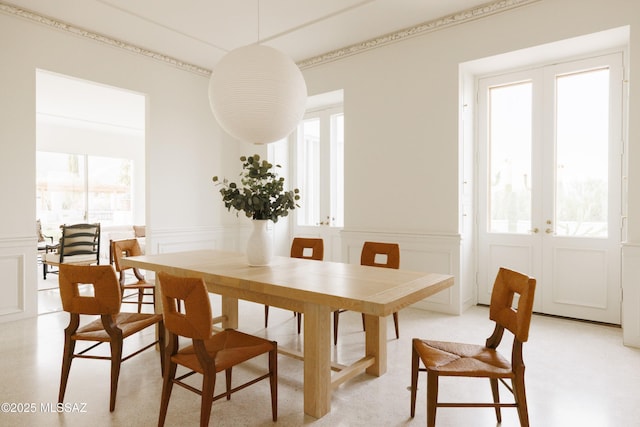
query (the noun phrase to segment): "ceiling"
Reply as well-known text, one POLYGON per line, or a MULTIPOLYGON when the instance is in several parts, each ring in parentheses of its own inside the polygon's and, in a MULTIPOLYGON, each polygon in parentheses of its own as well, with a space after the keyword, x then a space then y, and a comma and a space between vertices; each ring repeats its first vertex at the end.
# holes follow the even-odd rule
POLYGON ((446 17, 487 4, 490 0, 215 0, 55 0, 0 0, 0 4, 12 6, 154 52, 210 71, 222 56, 232 49, 259 41, 280 50, 298 62, 412 27, 446 17))

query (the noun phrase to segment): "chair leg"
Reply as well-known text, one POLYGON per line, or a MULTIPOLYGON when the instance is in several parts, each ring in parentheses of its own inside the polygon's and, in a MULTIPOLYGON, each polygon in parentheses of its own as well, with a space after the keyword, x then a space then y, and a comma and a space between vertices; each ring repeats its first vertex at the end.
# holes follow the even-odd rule
POLYGON ((277 401, 278 397, 277 384, 277 376, 278 372, 277 363, 277 345, 269 353, 269 360, 270 382, 271 397, 272 413, 272 419, 274 422, 277 421, 277 401))
POLYGON ((168 366, 165 367, 165 372, 163 378, 163 384, 161 398, 161 403, 159 415, 158 426, 163 427, 166 419, 167 410, 170 397, 177 368, 177 364, 170 362, 170 356, 166 358, 169 360, 168 366))
POLYGON ((141 313, 141 309, 143 300, 145 293, 144 294, 144 289, 138 289, 138 295, 137 312, 140 313, 141 313))
POLYGON ((419 356, 414 346, 415 344, 412 343, 412 360, 411 385, 411 389, 410 416, 413 418, 415 415, 415 410, 417 390, 418 379, 419 369, 419 356))
POLYGON ((519 418, 521 427, 529 427, 529 422, 527 404, 525 387, 524 380, 524 374, 520 375, 516 375, 515 379, 512 382, 512 386, 514 390, 514 395, 516 400, 518 413, 519 418))
POLYGON ((339 310, 337 310, 333 312, 333 319, 334 339, 334 345, 337 345, 338 335, 338 330, 339 314, 339 310))
POLYGON ((43 279, 46 280, 47 272, 47 265, 44 261, 43 263, 43 279))
POLYGON ((393 315, 395 330, 396 335, 396 339, 399 339, 399 325, 398 316, 398 312, 394 312, 393 315))
POLYGON ((264 320, 265 318, 264 324, 265 329, 268 325, 269 305, 265 305, 264 308, 264 320))
MULTIPOLYGON (((498 379, 494 378, 490 378, 491 388, 492 390, 493 400, 496 405, 500 403, 498 379)), ((495 408, 497 422, 501 424, 501 409, 498 405, 495 408)))
POLYGON ((213 395, 215 387, 216 377, 214 370, 205 370, 203 377, 202 393, 201 398, 201 406, 200 427, 207 427, 209 423, 213 400, 213 395))
POLYGON ((157 325, 156 329, 156 333, 158 338, 158 345, 160 354, 161 374, 164 377, 165 365, 165 354, 166 346, 165 342, 166 338, 166 333, 163 321, 160 321, 157 325))
POLYGON ((301 327, 302 313, 296 313, 297 319, 297 329, 299 335, 301 331, 301 327))
POLYGON ((427 374, 427 427, 435 427, 436 413, 437 406, 438 386, 438 376, 433 373, 428 371, 427 374))
POLYGON ((111 347, 111 380, 110 403, 110 411, 113 412, 115 408, 119 375, 122 359, 122 350, 123 344, 122 337, 119 339, 114 339, 113 336, 110 343, 111 347))
POLYGON ((362 320, 362 327, 363 331, 366 331, 365 322, 365 315, 363 314, 361 314, 362 320))
POLYGON ((69 336, 65 336, 65 339, 63 355, 60 386, 58 399, 58 403, 63 403, 65 393, 69 375, 74 352, 75 348, 75 341, 69 336))
POLYGON ((226 399, 230 401, 231 396, 230 389, 231 391, 232 377, 232 368, 229 368, 225 370, 226 388, 226 399))

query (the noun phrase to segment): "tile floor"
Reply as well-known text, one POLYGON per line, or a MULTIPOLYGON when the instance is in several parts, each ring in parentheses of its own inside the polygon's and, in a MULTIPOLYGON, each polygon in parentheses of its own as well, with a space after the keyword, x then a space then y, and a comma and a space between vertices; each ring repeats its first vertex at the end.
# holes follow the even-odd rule
MULTIPOLYGON (((108 409, 108 393, 109 364, 103 361, 75 360, 72 368, 65 400, 85 412, 55 413, 46 411, 47 404, 55 404, 58 390, 63 336, 62 331, 67 321, 67 314, 56 311, 57 297, 55 287, 57 276, 51 275, 47 280, 52 290, 40 291, 42 314, 35 318, 0 325, 0 401, 18 404, 35 403, 36 413, 0 413, 0 426, 156 426, 161 388, 158 352, 148 351, 124 363, 121 372, 116 409, 112 414, 108 409)), ((531 425, 542 427, 619 427, 640 426, 640 350, 623 346, 621 330, 617 328, 543 316, 534 316, 529 342, 524 347, 527 387, 531 425)), ((318 420, 303 414, 302 362, 281 355, 279 362, 279 426, 386 426, 425 425, 425 378, 421 377, 415 419, 409 418, 410 353, 412 336, 482 343, 492 330, 487 307, 472 307, 460 317, 407 309, 400 313, 400 340, 393 338, 392 321, 389 317, 388 373, 378 378, 362 375, 346 383, 333 393, 331 413, 318 420)), ((214 402, 210 425, 223 426, 272 426, 269 405, 268 382, 261 382, 234 395, 230 401, 222 400, 214 402)), ((277 340, 279 345, 301 349, 304 336, 296 333, 296 320, 289 311, 272 308, 269 328, 263 329, 263 305, 244 302, 240 306, 241 320, 240 329, 277 340)), ((360 357, 364 342, 359 313, 347 312, 341 315, 339 344, 332 349, 333 358, 340 362, 350 362, 360 357)), ((178 387, 173 390, 166 426, 199 425, 199 396, 178 387)), ((493 409, 445 409, 438 410, 437 426, 496 426, 493 409)), ((439 388, 444 399, 491 399, 488 382, 481 380, 443 379, 439 388)), ((504 408, 502 426, 518 426, 516 410, 504 408)), ((258 359, 235 371, 236 376, 259 369, 267 360, 258 359)), ((215 295, 212 299, 214 310, 220 305, 215 295)))

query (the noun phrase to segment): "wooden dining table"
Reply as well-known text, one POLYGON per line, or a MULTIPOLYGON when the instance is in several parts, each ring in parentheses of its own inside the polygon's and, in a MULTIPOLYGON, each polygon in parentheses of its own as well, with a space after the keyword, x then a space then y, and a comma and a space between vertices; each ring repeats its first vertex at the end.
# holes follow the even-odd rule
MULTIPOLYGON (((453 285, 454 280, 451 275, 382 268, 343 263, 283 257, 275 257, 268 266, 254 267, 248 265, 245 254, 213 250, 200 250, 184 252, 156 254, 124 258, 123 265, 156 272, 164 271, 178 276, 204 278, 209 292, 221 295, 222 328, 238 328, 238 300, 245 300, 283 308, 304 314, 304 352, 299 356, 303 361, 304 412, 318 419, 331 411, 331 391, 351 378, 364 372, 374 376, 383 375, 387 369, 387 325, 385 317, 453 285), (363 313, 365 320, 365 343, 363 357, 348 367, 331 362, 331 313, 337 308, 363 313)), ((295 351, 283 352, 296 356, 295 351)))

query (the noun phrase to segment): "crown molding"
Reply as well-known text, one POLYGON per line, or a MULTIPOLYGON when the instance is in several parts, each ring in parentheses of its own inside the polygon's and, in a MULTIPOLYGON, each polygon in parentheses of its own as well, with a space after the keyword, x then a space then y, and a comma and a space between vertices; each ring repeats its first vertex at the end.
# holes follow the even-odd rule
MULTIPOLYGON (((500 0, 462 11, 395 32, 300 61, 296 64, 302 69, 313 67, 411 38, 499 13, 515 8, 537 2, 542 0, 500 0)), ((206 76, 211 75, 211 70, 194 65, 163 54, 146 49, 97 33, 47 17, 0 1, 0 12, 25 19, 114 47, 157 60, 187 71, 206 76)))
POLYGON ((494 1, 483 5, 429 21, 424 23, 349 46, 298 62, 297 65, 302 69, 313 67, 367 51, 428 33, 475 20, 506 11, 515 8, 541 1, 542 0, 502 0, 500 1, 494 1))
POLYGON ((14 6, 6 3, 0 2, 0 12, 20 17, 25 19, 79 36, 114 47, 122 49, 132 53, 144 56, 169 64, 178 68, 208 77, 212 71, 189 63, 184 62, 172 57, 133 45, 123 41, 119 40, 69 24, 23 9, 14 6))

